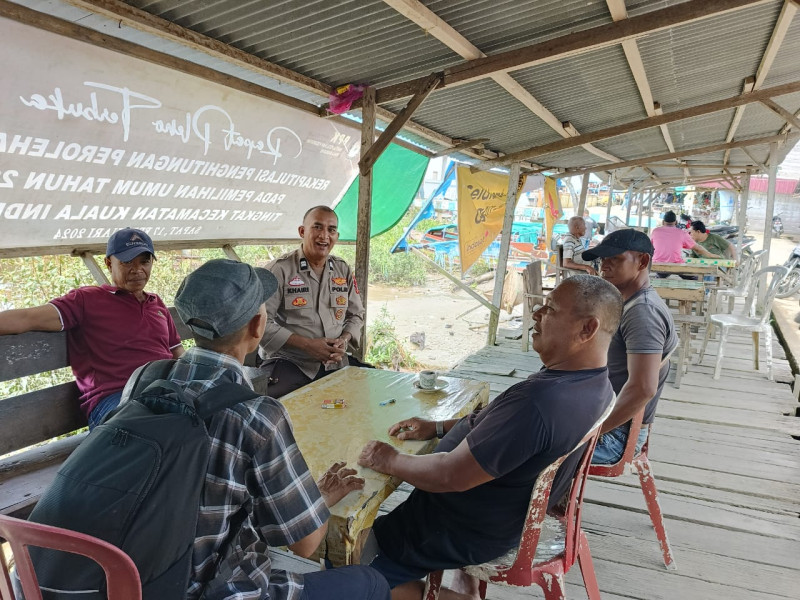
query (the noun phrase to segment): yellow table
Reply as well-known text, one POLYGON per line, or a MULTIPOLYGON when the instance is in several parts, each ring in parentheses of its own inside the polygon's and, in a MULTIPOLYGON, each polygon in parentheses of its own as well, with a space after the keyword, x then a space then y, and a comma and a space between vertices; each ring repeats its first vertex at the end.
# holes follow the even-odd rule
POLYGON ((413 386, 417 378, 415 374, 354 367, 347 367, 282 397, 281 401, 288 411, 292 421, 296 440, 313 476, 317 480, 335 461, 345 461, 365 478, 364 490, 352 492, 333 507, 326 540, 320 553, 327 551, 328 558, 337 566, 358 563, 362 541, 358 535, 369 530, 376 516, 379 506, 397 487, 401 481, 357 465, 357 459, 364 445, 372 439, 388 442, 406 453, 419 454, 429 453, 439 440, 421 441, 400 441, 388 435, 388 427, 402 419, 417 416, 432 420, 441 420, 464 416, 478 406, 488 404, 489 384, 467 379, 439 377, 448 384, 442 391, 422 392, 413 386), (323 400, 346 400, 346 409, 322 409, 323 400), (395 399, 394 403, 380 405, 391 398, 395 399))

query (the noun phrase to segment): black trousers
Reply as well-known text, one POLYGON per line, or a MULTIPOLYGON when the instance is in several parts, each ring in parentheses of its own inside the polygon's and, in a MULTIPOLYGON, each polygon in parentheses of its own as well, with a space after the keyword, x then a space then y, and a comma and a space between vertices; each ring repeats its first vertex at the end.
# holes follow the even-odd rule
MULTIPOLYGON (((267 388, 267 394, 274 398, 279 398, 311 382, 322 378, 336 371, 326 371, 322 364, 313 380, 302 372, 298 366, 288 360, 279 358, 275 360, 272 372, 267 388)), ((350 366, 375 368, 371 365, 360 361, 352 356, 348 355, 348 362, 350 366)))

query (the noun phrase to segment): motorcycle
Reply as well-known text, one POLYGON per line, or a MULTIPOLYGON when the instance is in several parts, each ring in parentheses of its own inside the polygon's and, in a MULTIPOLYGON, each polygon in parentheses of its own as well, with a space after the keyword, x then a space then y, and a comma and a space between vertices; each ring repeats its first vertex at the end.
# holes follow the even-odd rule
POLYGON ((794 247, 790 256, 785 262, 783 266, 787 267, 790 271, 779 285, 776 297, 781 298, 789 297, 797 292, 800 288, 800 245, 794 247))
POLYGON ((772 228, 773 236, 779 238, 784 232, 784 227, 780 215, 775 215, 772 219, 772 228))

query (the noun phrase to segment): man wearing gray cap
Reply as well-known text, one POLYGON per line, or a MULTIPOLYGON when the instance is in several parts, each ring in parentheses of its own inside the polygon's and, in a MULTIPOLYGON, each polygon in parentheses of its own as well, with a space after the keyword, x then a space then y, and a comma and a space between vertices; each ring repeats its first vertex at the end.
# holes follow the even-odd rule
MULTIPOLYGON (((292 600, 337 599, 389 599, 389 588, 384 578, 371 568, 354 566, 300 575, 270 568, 269 546, 285 546, 307 558, 325 537, 330 507, 365 483, 341 463, 336 463, 315 483, 294 439, 288 413, 277 400, 262 396, 216 413, 208 424, 211 447, 207 474, 201 497, 187 599, 251 598, 292 600)), ((257 348, 267 323, 266 300, 276 292, 277 280, 268 270, 221 258, 207 262, 183 280, 174 302, 180 317, 195 334, 196 345, 176 361, 167 378, 181 387, 191 399, 217 386, 232 382, 253 388, 242 368, 244 357, 257 348)), ((139 372, 135 372, 123 393, 123 403, 128 399, 139 372)), ((149 382, 139 382, 140 390, 149 382)))
POLYGON ((144 231, 126 227, 115 233, 108 239, 105 263, 111 275, 112 285, 81 287, 38 307, 0 312, 0 335, 17 334, 32 331, 67 331, 68 356, 80 395, 81 409, 87 417, 90 429, 101 422, 104 416, 117 406, 123 388, 133 370, 149 361, 182 356, 183 347, 168 309, 159 296, 143 291, 149 280, 155 254, 151 238, 144 231))
POLYGON ((601 276, 615 286, 621 293, 624 301, 623 316, 609 346, 608 355, 609 378, 617 398, 615 407, 605 423, 592 460, 594 464, 614 464, 620 460, 627 442, 631 419, 644 408, 643 423, 636 446, 636 453, 640 450, 647 438, 649 426, 654 420, 657 403, 669 371, 669 357, 678 343, 672 316, 667 306, 650 285, 649 274, 653 253, 653 245, 647 235, 633 229, 619 229, 607 235, 599 245, 582 253, 584 260, 601 259, 601 276))

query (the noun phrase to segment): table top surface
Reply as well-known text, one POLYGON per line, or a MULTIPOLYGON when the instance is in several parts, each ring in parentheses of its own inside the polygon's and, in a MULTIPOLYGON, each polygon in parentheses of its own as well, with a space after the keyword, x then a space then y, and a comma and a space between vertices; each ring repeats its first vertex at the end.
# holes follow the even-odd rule
POLYGON ((698 258, 686 258, 686 264, 693 265, 711 265, 721 267, 737 267, 737 261, 733 259, 717 259, 697 257, 698 258))
POLYGON ((718 265, 711 264, 689 263, 668 263, 654 262, 652 265, 652 272, 659 272, 681 273, 690 274, 715 274, 718 269, 718 265))
POLYGON ((443 389, 431 392, 421 391, 414 386, 417 374, 353 367, 346 367, 285 396, 280 400, 289 413, 293 425, 295 438, 314 478, 318 479, 334 462, 345 461, 366 480, 364 490, 350 493, 330 511, 336 516, 347 516, 358 510, 369 498, 385 489, 389 476, 357 466, 357 458, 367 441, 375 439, 389 443, 406 453, 421 454, 429 452, 437 441, 401 441, 388 435, 389 427, 400 420, 416 416, 432 420, 442 420, 467 415, 478 403, 488 401, 488 384, 472 380, 439 376, 438 384, 447 383, 443 389), (322 409, 323 401, 344 399, 346 408, 322 409), (394 397, 395 402, 380 405, 394 397))

